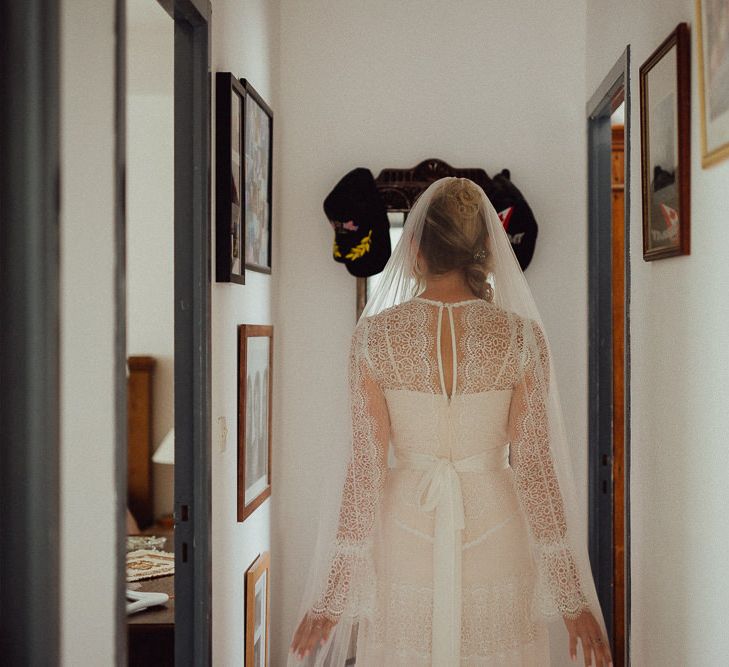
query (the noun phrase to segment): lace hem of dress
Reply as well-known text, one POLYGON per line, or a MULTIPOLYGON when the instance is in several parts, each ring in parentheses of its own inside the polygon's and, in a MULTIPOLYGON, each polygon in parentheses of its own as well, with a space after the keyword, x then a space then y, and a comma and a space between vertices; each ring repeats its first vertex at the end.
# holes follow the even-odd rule
MULTIPOLYGON (((525 574, 506 577, 489 584, 465 585, 463 589, 463 622, 461 634, 461 658, 469 664, 488 664, 499 665, 498 659, 511 654, 518 655, 543 634, 545 627, 533 613, 534 575, 525 574)), ((387 665, 395 657, 397 664, 420 664, 418 660, 431 660, 431 645, 433 588, 405 582, 393 582, 378 594, 378 607, 372 622, 366 625, 367 645, 377 647, 372 656, 382 655, 388 658, 387 665)), ((369 653, 365 664, 385 664, 385 662, 371 662, 369 653)))

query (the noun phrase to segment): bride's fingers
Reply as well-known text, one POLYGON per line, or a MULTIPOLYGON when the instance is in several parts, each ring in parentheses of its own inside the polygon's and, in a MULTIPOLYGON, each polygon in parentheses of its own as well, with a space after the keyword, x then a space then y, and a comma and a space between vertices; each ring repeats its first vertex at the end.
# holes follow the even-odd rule
POLYGON ((311 643, 312 634, 315 630, 310 617, 306 616, 301 622, 292 642, 292 649, 299 657, 303 657, 311 643))
POLYGON ((568 644, 569 655, 574 662, 577 658, 577 644, 578 638, 582 648, 584 663, 585 667, 612 667, 612 660, 610 650, 610 645, 595 617, 588 611, 575 618, 565 617, 565 624, 569 633, 568 644))
POLYGON ((595 641, 595 638, 601 635, 592 635, 586 632, 580 634, 580 642, 582 646, 585 667, 608 667, 612 664, 610 656, 609 646, 606 646, 605 640, 601 641, 595 641))
POLYGON ((292 639, 290 647, 292 651, 297 651, 302 641, 306 631, 305 619, 302 619, 297 628, 292 639))
POLYGON ((306 648, 307 652, 310 652, 321 645, 327 633, 327 627, 329 624, 329 620, 322 618, 317 618, 312 625, 312 631, 307 641, 306 648))
POLYGON ((607 653, 604 646, 604 642, 593 642, 593 648, 595 659, 595 663, 596 667, 608 667, 609 661, 609 653, 607 653))
POLYGON ((609 667, 611 664, 610 645, 597 622, 593 617, 590 617, 587 630, 588 640, 592 646, 595 656, 595 661, 596 667, 609 667))
POLYGON ((298 627, 291 644, 291 651, 301 658, 303 658, 315 649, 324 644, 328 639, 335 622, 325 618, 314 618, 307 615, 301 622, 298 627))
POLYGON ((602 641, 596 645, 597 647, 597 652, 599 656, 602 660, 605 667, 612 667, 612 662, 610 650, 610 647, 604 636, 602 637, 602 641))
POLYGON ((573 632, 569 632, 569 652, 571 660, 577 660, 577 635, 573 632))
POLYGON ((318 641, 320 633, 319 632, 319 627, 316 625, 312 625, 310 632, 305 641, 303 647, 302 646, 304 655, 306 655, 312 651, 315 647, 318 641))
POLYGON ((576 628, 576 635, 581 646, 583 657, 584 667, 593 667, 592 652, 592 647, 589 635, 583 623, 579 623, 576 628))
POLYGON ((584 662, 585 667, 590 667, 593 665, 592 656, 592 648, 591 643, 588 638, 581 634, 580 638, 582 647, 584 662))

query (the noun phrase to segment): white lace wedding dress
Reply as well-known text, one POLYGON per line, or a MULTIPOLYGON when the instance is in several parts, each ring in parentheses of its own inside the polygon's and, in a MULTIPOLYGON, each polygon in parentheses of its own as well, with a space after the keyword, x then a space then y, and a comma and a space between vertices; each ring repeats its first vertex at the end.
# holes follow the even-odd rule
POLYGON ((358 604, 372 610, 360 618, 356 650, 357 667, 436 665, 541 666, 550 665, 547 627, 538 615, 539 599, 548 600, 561 612, 574 615, 588 606, 572 556, 564 538, 565 526, 545 428, 538 415, 524 420, 520 407, 527 398, 513 388, 530 386, 517 379, 548 363, 547 353, 539 360, 524 353, 526 335, 543 342, 543 332, 536 324, 478 298, 450 303, 415 297, 367 319, 352 341, 351 369, 354 448, 342 499, 336 551, 333 555, 326 588, 314 610, 336 621, 352 595, 361 597, 358 604), (363 560, 372 576, 361 577, 363 560), (530 549, 530 530, 539 550, 530 549), (351 581, 354 570, 360 583, 351 581))

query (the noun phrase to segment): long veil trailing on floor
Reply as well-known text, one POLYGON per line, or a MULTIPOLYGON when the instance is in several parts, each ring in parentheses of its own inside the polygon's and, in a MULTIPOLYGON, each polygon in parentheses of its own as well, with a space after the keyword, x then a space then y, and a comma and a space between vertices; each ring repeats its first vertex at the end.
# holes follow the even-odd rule
POLYGON ((485 247, 472 248, 480 261, 489 286, 483 296, 498 307, 518 315, 522 371, 512 390, 523 406, 510 447, 520 505, 529 525, 529 542, 537 576, 533 612, 546 622, 563 624, 562 616, 574 618, 586 608, 591 611, 606 637, 605 623, 595 589, 587 548, 587 509, 578 499, 548 338, 530 289, 497 213, 481 187, 466 179, 447 177, 433 182, 418 198, 408 215, 401 238, 366 305, 351 337, 349 379, 352 432, 346 442, 326 442, 331 464, 317 486, 322 490, 316 542, 296 619, 296 627, 312 626, 325 618, 336 622, 326 642, 301 660, 289 652, 288 665, 343 665, 351 652, 352 634, 358 623, 371 621, 379 576, 371 554, 380 526, 380 500, 384 484, 382 447, 378 443, 376 413, 388 409, 380 402, 372 400, 369 388, 373 380, 367 349, 367 319, 416 296, 424 289, 416 262, 427 217, 435 220, 445 205, 485 227, 485 247))

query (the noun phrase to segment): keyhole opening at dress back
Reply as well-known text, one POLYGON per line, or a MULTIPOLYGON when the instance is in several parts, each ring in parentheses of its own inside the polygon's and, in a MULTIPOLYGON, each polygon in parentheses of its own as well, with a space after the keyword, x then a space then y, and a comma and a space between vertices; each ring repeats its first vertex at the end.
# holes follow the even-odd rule
POLYGON ((455 352, 454 348, 455 328, 453 313, 453 308, 445 305, 440 305, 440 311, 441 315, 438 353, 440 354, 440 366, 442 389, 443 391, 449 402, 454 394, 455 386, 455 352))

